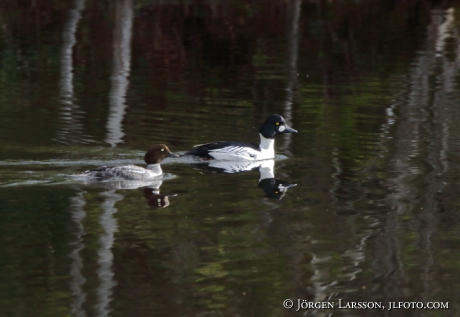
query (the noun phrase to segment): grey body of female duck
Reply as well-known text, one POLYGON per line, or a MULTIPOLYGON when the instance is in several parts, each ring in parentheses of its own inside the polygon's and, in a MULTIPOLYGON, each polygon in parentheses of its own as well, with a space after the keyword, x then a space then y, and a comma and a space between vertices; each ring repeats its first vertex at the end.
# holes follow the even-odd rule
POLYGON ((178 155, 171 152, 167 146, 162 144, 155 145, 146 152, 144 159, 148 167, 145 168, 134 165, 112 166, 103 166, 98 168, 85 171, 84 175, 93 179, 111 179, 137 181, 148 181, 156 179, 162 176, 163 172, 160 164, 163 159, 167 157, 178 157, 178 155))

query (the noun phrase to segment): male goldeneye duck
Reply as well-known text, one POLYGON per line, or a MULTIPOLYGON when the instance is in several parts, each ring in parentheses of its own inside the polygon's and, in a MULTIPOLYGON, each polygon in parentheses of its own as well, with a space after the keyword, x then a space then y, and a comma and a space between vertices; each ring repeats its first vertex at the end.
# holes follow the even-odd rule
POLYGON ((191 155, 207 159, 225 160, 236 161, 249 160, 249 161, 270 159, 275 157, 274 148, 274 138, 278 135, 286 133, 297 133, 296 130, 288 126, 283 117, 275 114, 268 117, 259 129, 259 133, 261 141, 259 146, 251 143, 219 141, 194 146, 191 150, 183 154, 186 155, 191 155))
POLYGON ((104 166, 91 170, 84 171, 84 175, 91 178, 104 179, 130 180, 135 181, 148 181, 159 177, 163 174, 160 163, 165 157, 178 157, 178 155, 171 152, 167 146, 162 144, 155 145, 146 152, 144 159, 147 165, 147 168, 140 167, 135 165, 113 166, 104 166))

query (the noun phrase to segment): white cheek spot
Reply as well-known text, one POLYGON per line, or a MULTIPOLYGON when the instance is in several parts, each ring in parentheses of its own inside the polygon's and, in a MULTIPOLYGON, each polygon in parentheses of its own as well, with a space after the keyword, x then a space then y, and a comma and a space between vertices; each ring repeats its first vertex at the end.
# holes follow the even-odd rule
POLYGON ((279 132, 283 132, 285 130, 285 126, 281 125, 283 126, 279 126, 279 132))

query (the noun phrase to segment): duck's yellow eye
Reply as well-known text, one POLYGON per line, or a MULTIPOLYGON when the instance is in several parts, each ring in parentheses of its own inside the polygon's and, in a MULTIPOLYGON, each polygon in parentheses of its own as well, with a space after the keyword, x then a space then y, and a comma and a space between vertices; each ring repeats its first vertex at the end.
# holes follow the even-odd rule
POLYGON ((163 147, 162 149, 161 147, 161 151, 164 151, 163 147))
POLYGON ((275 190, 275 194, 278 194, 280 192, 276 191, 275 190))
POLYGON ((279 126, 281 124, 278 122, 276 122, 276 125, 279 126))

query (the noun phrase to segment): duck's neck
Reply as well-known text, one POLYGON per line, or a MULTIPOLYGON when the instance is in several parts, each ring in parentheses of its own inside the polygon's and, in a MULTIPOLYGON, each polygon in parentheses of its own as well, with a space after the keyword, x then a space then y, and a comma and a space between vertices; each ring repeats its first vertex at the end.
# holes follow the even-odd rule
POLYGON ((162 173, 162 169, 161 168, 160 163, 156 163, 158 164, 147 164, 147 169, 157 174, 161 174, 162 173))
POLYGON ((260 136, 260 147, 261 151, 263 154, 263 158, 266 159, 270 158, 274 158, 274 144, 275 140, 274 139, 266 138, 261 134, 259 134, 260 136))

